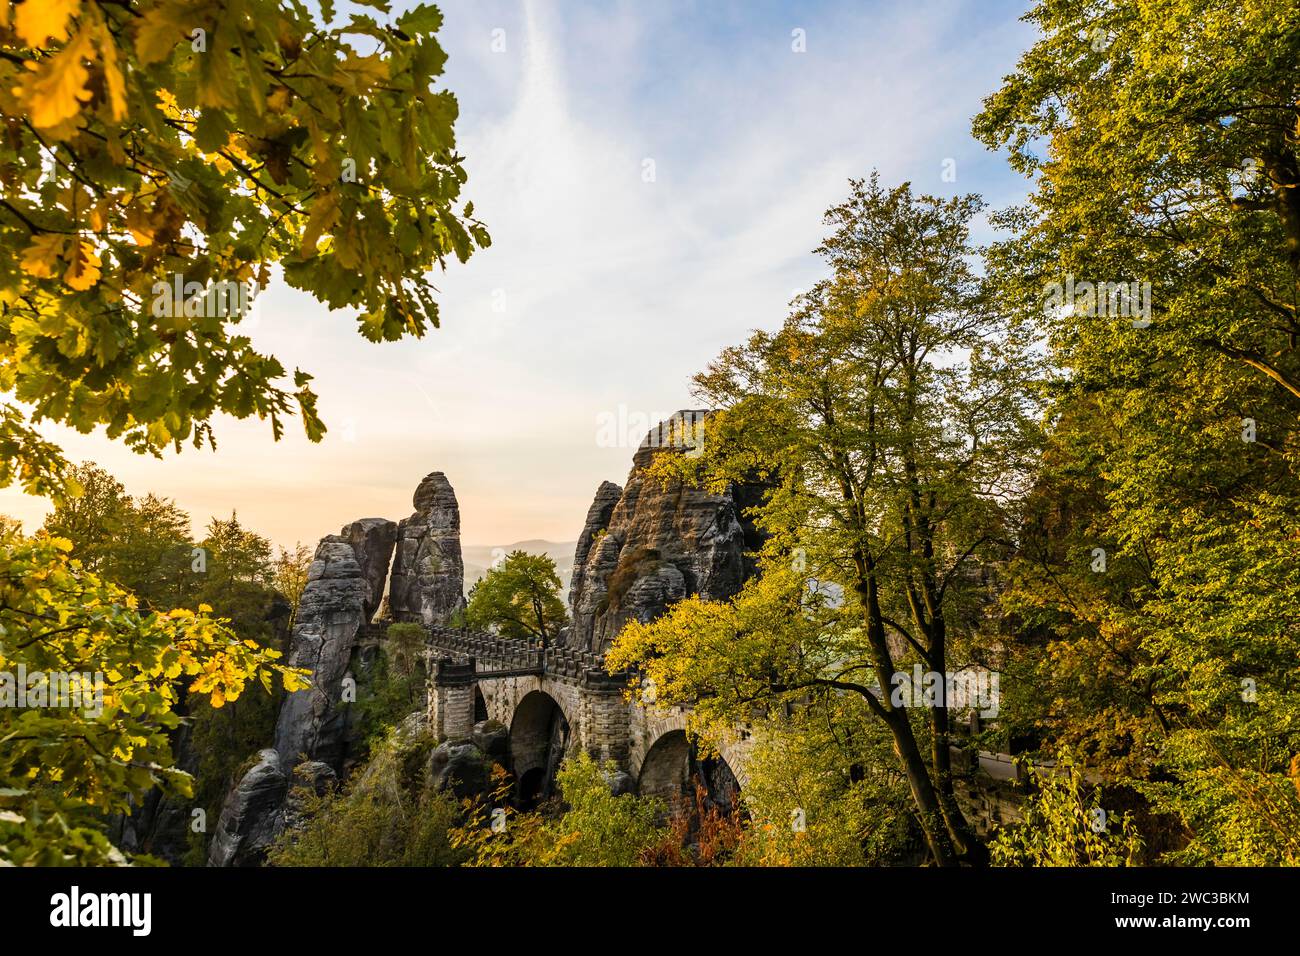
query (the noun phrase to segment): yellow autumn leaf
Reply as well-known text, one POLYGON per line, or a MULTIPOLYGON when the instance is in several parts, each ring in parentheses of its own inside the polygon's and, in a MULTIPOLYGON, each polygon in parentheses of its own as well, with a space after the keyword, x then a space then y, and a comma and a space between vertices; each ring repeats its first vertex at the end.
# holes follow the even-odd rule
POLYGON ((137 245, 144 246, 151 245, 157 228, 152 219, 150 210, 137 203, 128 206, 125 218, 125 224, 137 245))
POLYGON ((30 245, 24 250, 21 267, 24 272, 36 278, 49 278, 55 276, 55 268, 62 253, 67 237, 56 233, 45 233, 32 238, 30 245))
POLYGON ((334 225, 339 216, 338 195, 333 190, 318 196, 314 201, 304 231, 301 244, 301 251, 303 256, 312 256, 316 254, 316 245, 322 234, 334 225))
POLYGON ((135 46, 137 57, 142 67, 165 60, 182 40, 188 40, 193 29, 194 11, 175 4, 161 3, 150 8, 137 23, 135 46))
POLYGON ((350 50, 345 60, 335 68, 344 87, 355 93, 360 93, 386 82, 389 78, 388 62, 379 54, 360 56, 350 50))
POLYGON ((90 72, 83 61, 95 56, 89 31, 83 28, 72 42, 57 54, 40 62, 26 61, 25 65, 32 71, 13 92, 25 98, 32 124, 39 129, 49 129, 77 116, 84 101, 89 100, 92 94, 86 87, 90 72))
POLYGON ((288 107, 291 101, 292 94, 289 89, 283 86, 276 86, 267 98, 267 104, 269 109, 274 113, 283 113, 288 107))
POLYGON ((64 282, 71 288, 78 291, 84 291, 97 283, 101 274, 101 260, 95 253, 89 242, 78 237, 74 241, 70 264, 64 275, 64 282))
POLYGON ((97 232, 104 232, 108 221, 108 215, 112 206, 108 198, 104 198, 95 203, 88 212, 88 216, 92 231, 97 232))
POLYGON ((176 120, 182 118, 182 112, 172 91, 164 89, 157 90, 157 103, 162 112, 170 119, 176 120))
POLYGON ((58 43, 68 38, 68 21, 80 6, 80 0, 27 0, 15 9, 14 29, 28 46, 35 48, 43 46, 47 39, 53 38, 58 43))
POLYGON ((101 57, 104 69, 106 87, 109 95, 109 103, 114 120, 120 120, 125 117, 127 110, 125 80, 118 62, 115 38, 109 29, 107 23, 100 23, 101 57))

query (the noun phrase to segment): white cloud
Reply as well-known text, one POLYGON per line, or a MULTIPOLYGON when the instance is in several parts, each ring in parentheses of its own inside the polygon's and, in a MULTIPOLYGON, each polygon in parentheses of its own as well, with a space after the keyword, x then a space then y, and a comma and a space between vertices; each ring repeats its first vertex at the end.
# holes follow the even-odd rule
MULTIPOLYGON (((70 453, 99 460, 140 493, 151 490, 174 496, 199 522, 236 506, 249 524, 285 543, 311 540, 362 514, 406 515, 413 486, 428 470, 445 470, 459 494, 467 541, 497 543, 532 537, 573 539, 601 479, 623 480, 631 450, 596 448, 596 415, 622 405, 648 411, 690 406, 689 377, 751 328, 778 324, 795 287, 807 287, 820 272, 811 251, 822 237, 821 212, 845 193, 847 179, 877 167, 888 181, 912 179, 918 189, 941 192, 976 190, 979 148, 969 137, 969 118, 1027 39, 1021 30, 959 28, 969 9, 953 3, 893 4, 798 15, 801 23, 749 25, 742 7, 725 35, 694 26, 691 9, 626 4, 576 17, 568 7, 528 2, 515 6, 444 3, 450 84, 463 104, 459 143, 471 175, 466 193, 493 235, 493 247, 440 277, 443 327, 421 340, 375 346, 358 338, 351 315, 327 313, 309 297, 281 287, 267 291, 256 341, 288 364, 311 370, 332 435, 316 447, 295 435, 273 447, 266 426, 224 422, 217 456, 189 453, 163 463, 136 458, 100 438, 69 437, 70 453), (808 53, 789 51, 789 28, 807 29, 808 53), (958 183, 941 183, 941 162, 958 157, 958 183), (492 53, 492 29, 506 29, 507 53, 492 53), (642 182, 642 160, 655 159, 657 181, 642 182), (355 441, 340 437, 349 419, 355 441)), ((37 508, 0 491, 0 508, 32 520, 37 508)))

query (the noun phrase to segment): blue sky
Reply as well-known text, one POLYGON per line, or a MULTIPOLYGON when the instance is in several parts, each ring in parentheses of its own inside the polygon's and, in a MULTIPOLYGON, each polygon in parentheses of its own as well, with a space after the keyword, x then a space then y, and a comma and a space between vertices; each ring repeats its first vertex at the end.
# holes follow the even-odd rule
MULTIPOLYGON (((358 516, 405 517, 417 480, 431 470, 445 470, 459 496, 466 542, 497 545, 528 538, 574 539, 599 482, 625 479, 637 434, 615 444, 597 440, 607 419, 636 423, 693 404, 689 377, 752 328, 778 326, 793 293, 820 277, 821 212, 845 195, 847 178, 879 169, 884 180, 940 195, 978 191, 996 208, 1022 199, 1026 184, 970 136, 970 118, 1034 38, 1019 1, 592 3, 503 0, 448 0, 441 39, 449 54, 446 83, 460 98, 459 144, 471 176, 465 193, 493 234, 493 247, 438 277, 444 326, 422 340, 376 345, 359 339, 351 313, 330 313, 308 296, 275 284, 259 297, 252 336, 261 348, 314 373, 330 435, 316 446, 294 433, 276 445, 264 423, 221 420, 217 453, 188 449, 161 462, 133 455, 103 438, 48 429, 74 459, 98 460, 137 494, 153 491, 176 499, 201 525, 236 508, 247 524, 281 544, 310 543, 358 516), (956 182, 943 181, 945 160, 955 160, 956 182), (795 52, 795 30, 803 31, 805 52, 795 52)), ((0 490, 0 510, 38 526, 44 502, 0 490)))

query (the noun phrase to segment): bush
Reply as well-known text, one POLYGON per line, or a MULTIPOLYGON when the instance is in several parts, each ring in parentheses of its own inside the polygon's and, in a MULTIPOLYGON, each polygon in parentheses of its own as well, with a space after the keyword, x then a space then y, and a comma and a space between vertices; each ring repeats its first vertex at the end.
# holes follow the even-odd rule
POLYGON ((391 624, 386 632, 380 651, 368 673, 363 673, 357 703, 359 736, 367 743, 367 748, 375 746, 410 714, 424 710, 426 703, 427 666, 425 661, 426 633, 422 626, 412 623, 391 624))
MULTIPOLYGON (((515 813, 507 809, 505 833, 494 832, 490 826, 490 809, 484 805, 473 809, 466 824, 457 830, 452 841, 470 854, 470 866, 563 866, 628 867, 652 863, 653 852, 669 835, 670 829, 658 822, 665 814, 663 802, 627 794, 616 796, 611 792, 606 778, 616 770, 612 761, 602 766, 584 752, 563 762, 556 781, 565 810, 549 820, 541 813, 515 813)), ((508 785, 498 790, 498 797, 508 792, 508 785)))
POLYGON ((1028 774, 1038 791, 1029 799, 1023 822, 1001 828, 989 845, 992 864, 998 866, 1073 867, 1083 866, 1110 867, 1138 865, 1143 844, 1128 813, 1121 816, 1117 826, 1108 821, 1100 804, 1100 789, 1087 787, 1082 772, 1070 754, 1062 753, 1056 767, 1049 771, 1031 768, 1028 774))
POLYGON ((294 789, 293 799, 301 821, 285 831, 267 858, 271 866, 456 866, 470 858, 468 852, 453 845, 449 833, 463 822, 463 810, 449 794, 434 791, 427 785, 427 759, 435 741, 427 732, 410 739, 391 732, 372 752, 371 762, 347 786, 319 795, 304 787, 294 789))
POLYGON ((812 711, 797 711, 791 718, 775 718, 766 723, 749 760, 747 785, 742 797, 751 817, 735 859, 741 864, 759 866, 880 866, 900 863, 920 835, 912 819, 907 784, 892 760, 887 735, 864 717, 865 704, 850 697, 838 697, 828 704, 832 718, 818 720, 812 711))

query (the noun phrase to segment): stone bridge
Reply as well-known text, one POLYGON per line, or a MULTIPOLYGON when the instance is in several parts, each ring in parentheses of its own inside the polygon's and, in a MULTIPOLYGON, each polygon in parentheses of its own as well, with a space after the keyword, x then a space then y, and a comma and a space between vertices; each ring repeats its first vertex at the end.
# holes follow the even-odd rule
POLYGON ((628 676, 607 674, 602 656, 584 650, 505 638, 468 630, 435 626, 429 629, 428 725, 439 741, 469 737, 476 722, 494 719, 509 728, 512 771, 524 803, 548 795, 561 758, 582 751, 601 761, 613 761, 627 776, 621 789, 674 800, 686 792, 691 777, 697 773, 714 799, 727 800, 746 783, 745 760, 752 742, 746 730, 718 746, 719 756, 700 757, 687 737, 685 708, 649 708, 629 699, 628 676))

